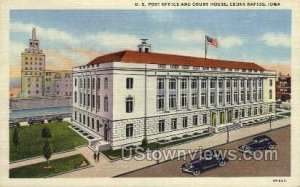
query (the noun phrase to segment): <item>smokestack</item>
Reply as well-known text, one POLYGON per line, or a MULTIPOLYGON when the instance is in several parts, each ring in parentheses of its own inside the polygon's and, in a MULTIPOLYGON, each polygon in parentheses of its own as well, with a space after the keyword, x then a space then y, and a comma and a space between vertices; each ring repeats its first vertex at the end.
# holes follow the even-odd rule
POLYGON ((36 29, 34 27, 32 30, 32 39, 35 40, 36 40, 36 29))

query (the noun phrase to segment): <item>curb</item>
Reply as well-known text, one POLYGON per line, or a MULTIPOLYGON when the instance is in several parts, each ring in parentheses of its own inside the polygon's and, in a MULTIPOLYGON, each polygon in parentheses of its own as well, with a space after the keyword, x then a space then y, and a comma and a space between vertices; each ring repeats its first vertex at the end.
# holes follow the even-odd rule
MULTIPOLYGON (((225 145, 229 143, 231 143, 244 139, 255 136, 276 130, 283 129, 281 128, 291 127, 291 124, 287 124, 287 125, 281 127, 270 129, 272 130, 263 131, 257 134, 252 135, 241 138, 235 140, 220 144, 210 147, 209 147, 204 150, 211 149, 212 149, 219 146, 225 145)), ((124 175, 128 174, 144 169, 155 166, 156 165, 160 164, 177 159, 187 155, 186 153, 186 155, 182 155, 173 159, 166 160, 162 161, 157 164, 158 163, 148 165, 148 166, 141 168, 137 169, 127 172, 113 176, 112 178, 120 177, 124 175)), ((192 152, 192 153, 196 153, 194 152, 196 151, 192 152)))

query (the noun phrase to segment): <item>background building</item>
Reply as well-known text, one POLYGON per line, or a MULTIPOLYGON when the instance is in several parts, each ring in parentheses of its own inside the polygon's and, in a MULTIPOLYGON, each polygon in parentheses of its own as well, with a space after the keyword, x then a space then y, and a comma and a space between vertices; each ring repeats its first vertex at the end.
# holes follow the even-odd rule
POLYGON ((36 30, 37 29, 33 28, 32 33, 32 37, 29 41, 29 47, 22 52, 21 57, 21 97, 33 97, 56 96, 72 96, 72 72, 67 70, 63 71, 56 71, 46 70, 45 66, 45 55, 42 49, 40 49, 40 45, 39 41, 36 36, 36 30))
POLYGON ((283 102, 290 100, 291 98, 291 78, 289 74, 288 75, 284 75, 280 74, 279 75, 276 81, 276 100, 285 101, 283 102))
POLYGON ((98 57, 86 65, 73 68, 73 124, 92 134, 97 134, 102 141, 101 145, 107 143, 114 149, 133 144, 137 145, 141 144, 142 139, 146 137, 150 142, 159 139, 170 139, 177 136, 190 135, 194 133, 201 133, 212 130, 217 131, 229 125, 233 128, 240 125, 242 121, 246 121, 273 115, 275 111, 275 81, 276 75, 274 71, 268 71, 254 63, 250 63, 229 61, 208 59, 150 52, 150 45, 144 41, 138 47, 138 51, 122 51, 98 57))

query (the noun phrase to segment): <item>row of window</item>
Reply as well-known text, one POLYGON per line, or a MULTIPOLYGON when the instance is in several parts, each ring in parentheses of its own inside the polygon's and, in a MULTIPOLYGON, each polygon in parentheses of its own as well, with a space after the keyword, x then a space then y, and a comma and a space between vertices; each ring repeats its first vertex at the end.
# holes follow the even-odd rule
MULTIPOLYGON (((101 125, 99 120, 95 120, 94 118, 90 118, 90 117, 80 113, 79 116, 79 122, 85 124, 83 125, 87 125, 87 126, 92 128, 90 129, 96 130, 96 132, 99 132, 100 131, 100 127, 103 125, 101 125)), ((77 111, 74 112, 74 117, 76 121, 78 120, 77 111)))
MULTIPOLYGON (((101 79, 99 78, 92 78, 91 81, 92 81, 90 84, 90 78, 86 78, 88 79, 79 79, 79 86, 80 88, 84 88, 84 90, 87 86, 87 89, 93 89, 97 88, 95 89, 100 89, 101 85, 101 79)), ((126 78, 126 88, 128 89, 132 89, 133 87, 133 78, 126 78)), ((104 89, 107 89, 108 87, 108 78, 104 78, 104 89)), ((74 82, 75 88, 77 85, 77 80, 75 77, 74 82)))
MULTIPOLYGON (((33 59, 32 57, 28 58, 29 57, 25 57, 25 60, 29 60, 27 59, 33 60, 33 59)), ((38 59, 36 56, 34 59, 34 60, 36 60, 38 59)), ((39 60, 41 61, 42 59, 43 58, 39 58, 39 60)))
MULTIPOLYGON (((225 81, 222 79, 221 78, 218 82, 218 88, 224 88, 224 82, 226 82, 226 88, 230 88, 232 83, 232 81, 231 80, 227 80, 225 81)), ((165 89, 165 78, 157 78, 157 88, 158 90, 162 90, 165 89)), ((169 89, 172 90, 176 90, 176 85, 177 81, 176 78, 173 78, 169 79, 169 89)), ((188 79, 180 79, 180 89, 187 89, 188 87, 188 79)), ((199 80, 197 79, 191 79, 191 89, 197 89, 198 87, 199 80)), ((241 83, 241 87, 244 88, 246 83, 247 88, 249 88, 251 83, 251 80, 242 80, 241 83)), ((216 88, 217 80, 213 79, 211 79, 210 82, 210 88, 216 88)), ((201 82, 201 88, 203 89, 207 88, 207 81, 206 79, 202 79, 201 82)), ((255 89, 256 86, 258 81, 258 86, 261 87, 262 85, 262 80, 253 80, 253 85, 255 89)), ((238 82, 237 80, 233 80, 233 87, 236 88, 237 88, 238 82)))
MULTIPOLYGON (((101 100, 99 95, 96 95, 98 96, 83 93, 79 93, 79 104, 83 106, 84 107, 90 107, 90 105, 92 109, 97 108, 95 109, 100 110, 101 103, 100 105, 101 100)), ((103 105, 104 105, 103 108, 105 112, 108 112, 108 98, 106 95, 103 100, 104 100, 103 105)), ((77 103, 78 96, 76 91, 74 91, 74 103, 77 103)))

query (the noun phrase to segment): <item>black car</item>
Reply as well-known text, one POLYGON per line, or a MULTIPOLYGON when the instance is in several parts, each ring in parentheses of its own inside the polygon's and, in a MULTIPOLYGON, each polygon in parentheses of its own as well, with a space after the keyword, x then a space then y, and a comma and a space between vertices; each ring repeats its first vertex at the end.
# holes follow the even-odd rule
POLYGON ((43 124, 44 123, 44 119, 36 117, 32 118, 30 118, 28 122, 28 124, 32 125, 33 124, 43 124))
POLYGON ((265 135, 259 135, 261 136, 254 137, 251 142, 248 143, 244 145, 239 146, 238 150, 244 153, 253 154, 254 151, 259 150, 274 149, 274 148, 276 144, 271 138, 265 135))
POLYGON ((228 159, 221 155, 218 151, 214 150, 209 150, 211 154, 203 154, 198 158, 182 165, 181 168, 182 172, 193 174, 195 176, 199 175, 205 170, 206 170, 219 166, 225 166, 225 165, 228 160, 228 159))
POLYGON ((9 122, 9 126, 20 126, 20 123, 17 121, 13 119, 10 119, 9 122))
POLYGON ((49 119, 48 120, 49 124, 51 122, 56 122, 64 120, 63 119, 63 117, 61 116, 53 116, 49 119))

